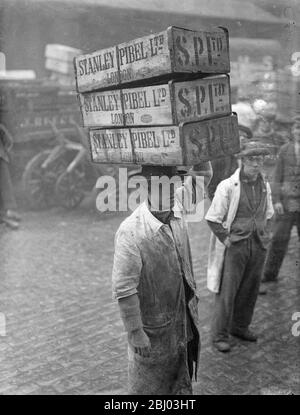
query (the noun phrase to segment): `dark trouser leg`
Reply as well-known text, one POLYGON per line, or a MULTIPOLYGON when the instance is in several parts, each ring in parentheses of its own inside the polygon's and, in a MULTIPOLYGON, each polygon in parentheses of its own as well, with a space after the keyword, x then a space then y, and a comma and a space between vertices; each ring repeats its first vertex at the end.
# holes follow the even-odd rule
POLYGON ((267 256, 267 258, 264 270, 264 278, 269 281, 276 280, 281 266, 285 255, 287 250, 288 245, 292 228, 295 220, 295 214, 293 213, 286 212, 282 215, 278 215, 275 222, 274 227, 274 232, 270 247, 267 256))
POLYGON ((228 341, 232 318, 235 299, 237 293, 248 261, 248 244, 246 239, 231 245, 232 246, 225 251, 224 267, 220 291, 215 297, 215 306, 213 320, 213 325, 212 329, 214 342, 221 341, 228 341))
POLYGON ((17 210, 17 205, 16 200, 14 194, 12 183, 9 170, 9 166, 7 162, 0 158, 0 212, 4 213, 8 210, 17 210))
POLYGON ((249 244, 250 255, 242 280, 236 296, 235 301, 232 323, 232 331, 245 332, 250 324, 251 323, 258 294, 262 272, 266 254, 266 250, 262 248, 259 242, 252 238, 248 240, 249 244))
POLYGON ((298 232, 299 242, 300 240, 300 212, 296 212, 295 214, 296 218, 296 224, 298 232))

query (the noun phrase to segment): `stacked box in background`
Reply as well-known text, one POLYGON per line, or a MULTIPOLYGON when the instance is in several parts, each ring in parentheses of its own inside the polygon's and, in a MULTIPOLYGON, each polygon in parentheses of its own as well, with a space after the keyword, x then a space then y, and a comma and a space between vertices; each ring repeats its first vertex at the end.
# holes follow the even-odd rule
POLYGON ((193 31, 175 27, 171 27, 164 31, 86 55, 77 56, 74 61, 77 88, 84 127, 89 127, 89 137, 93 161, 104 163, 131 163, 157 165, 190 165, 237 152, 239 148, 239 135, 236 115, 231 113, 230 87, 229 73, 230 69, 228 33, 226 29, 218 28, 207 31, 193 31))
POLYGON ((83 52, 79 49, 73 48, 65 45, 57 44, 47 44, 45 50, 45 67, 50 73, 50 78, 55 81, 56 81, 61 85, 70 86, 74 85, 74 76, 73 59, 83 52))

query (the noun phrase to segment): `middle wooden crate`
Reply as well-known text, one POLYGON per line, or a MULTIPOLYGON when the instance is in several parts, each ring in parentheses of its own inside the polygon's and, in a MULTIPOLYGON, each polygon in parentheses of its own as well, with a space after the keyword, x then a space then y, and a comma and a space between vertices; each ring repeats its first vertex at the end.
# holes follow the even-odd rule
POLYGON ((149 86, 79 94, 80 105, 84 127, 116 127, 178 124, 182 122, 191 122, 231 114, 230 83, 229 76, 225 74, 182 82, 171 81, 166 84, 149 86))

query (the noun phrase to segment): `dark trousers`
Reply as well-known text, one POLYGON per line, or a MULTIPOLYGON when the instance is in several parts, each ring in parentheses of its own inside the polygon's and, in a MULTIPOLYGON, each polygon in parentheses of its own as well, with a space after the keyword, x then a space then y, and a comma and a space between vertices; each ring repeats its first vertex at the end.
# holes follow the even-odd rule
POLYGON ((245 331, 251 322, 259 290, 261 276, 266 255, 266 251, 257 239, 252 236, 249 238, 233 243, 225 252, 224 266, 221 284, 220 291, 215 298, 215 306, 213 320, 213 341, 228 340, 230 332, 237 330, 240 331, 245 331))
POLYGON ((8 210, 17 210, 17 205, 16 200, 14 194, 13 187, 9 170, 9 164, 4 160, 0 157, 0 216, 8 210))
POLYGON ((285 255, 287 250, 292 228, 295 224, 297 226, 299 238, 300 238, 300 212, 286 212, 282 215, 277 215, 274 225, 273 232, 273 236, 272 240, 267 256, 264 272, 264 278, 269 281, 276 280, 278 276, 285 255))

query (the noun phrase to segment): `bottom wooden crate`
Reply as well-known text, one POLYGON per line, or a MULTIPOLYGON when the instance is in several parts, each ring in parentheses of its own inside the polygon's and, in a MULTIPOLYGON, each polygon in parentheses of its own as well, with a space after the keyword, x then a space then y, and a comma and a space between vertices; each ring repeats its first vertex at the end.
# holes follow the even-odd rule
POLYGON ((212 160, 227 155, 237 153, 240 147, 238 123, 236 113, 229 116, 203 121, 180 124, 179 126, 142 127, 115 129, 91 129, 89 132, 89 137, 92 161, 99 163, 137 164, 144 165, 193 165, 203 161, 212 160))

